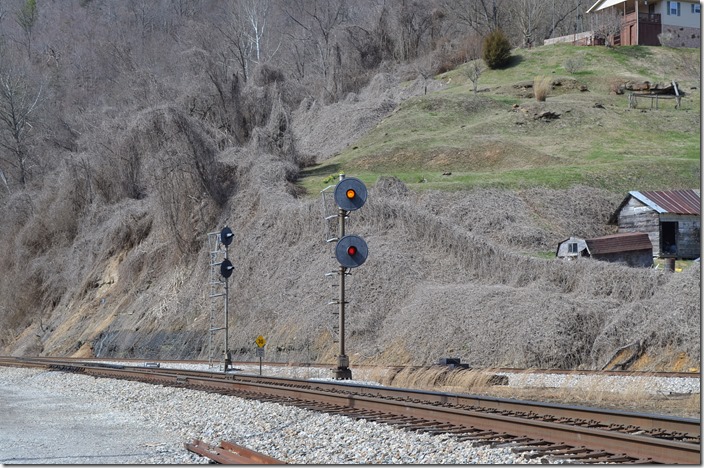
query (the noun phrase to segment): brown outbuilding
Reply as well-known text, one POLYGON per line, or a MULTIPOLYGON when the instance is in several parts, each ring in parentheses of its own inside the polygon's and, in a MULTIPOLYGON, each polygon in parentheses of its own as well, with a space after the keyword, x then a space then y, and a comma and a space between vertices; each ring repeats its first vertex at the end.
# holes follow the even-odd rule
POLYGON ((644 233, 618 233, 611 235, 583 240, 578 238, 572 237, 560 243, 556 255, 560 258, 570 258, 589 257, 598 260, 625 264, 632 267, 653 267, 653 249, 648 235, 644 233))

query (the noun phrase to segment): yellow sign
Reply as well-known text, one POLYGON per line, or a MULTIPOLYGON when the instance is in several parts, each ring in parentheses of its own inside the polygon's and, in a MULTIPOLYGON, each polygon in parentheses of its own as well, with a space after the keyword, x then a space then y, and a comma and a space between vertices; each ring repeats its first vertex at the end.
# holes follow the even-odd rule
POLYGON ((256 339, 255 342, 259 348, 265 347, 266 341, 263 336, 259 335, 256 339))

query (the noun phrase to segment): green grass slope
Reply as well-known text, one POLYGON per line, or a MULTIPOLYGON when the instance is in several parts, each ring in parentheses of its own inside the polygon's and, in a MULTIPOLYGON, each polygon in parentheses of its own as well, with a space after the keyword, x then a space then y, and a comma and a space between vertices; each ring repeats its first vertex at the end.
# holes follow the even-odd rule
POLYGON ((336 156, 304 171, 300 184, 315 195, 340 172, 354 175, 371 184, 384 175, 394 175, 414 189, 430 188, 451 190, 490 187, 517 189, 535 187, 566 188, 577 184, 618 191, 699 187, 700 174, 700 102, 698 68, 699 50, 641 46, 612 48, 560 45, 513 51, 512 65, 500 70, 485 70, 480 79, 479 92, 475 95, 462 67, 435 77, 447 84, 443 90, 406 100, 370 132, 336 156), (639 98, 635 109, 628 108, 628 94, 613 93, 614 86, 628 82, 668 83, 676 80, 686 94, 679 109, 675 109, 674 100, 660 100, 657 109, 651 107, 650 99, 639 98), (553 77, 553 87, 545 102, 537 102, 532 94, 532 82, 536 76, 553 77), (569 67, 570 62, 579 64, 576 69, 569 67))

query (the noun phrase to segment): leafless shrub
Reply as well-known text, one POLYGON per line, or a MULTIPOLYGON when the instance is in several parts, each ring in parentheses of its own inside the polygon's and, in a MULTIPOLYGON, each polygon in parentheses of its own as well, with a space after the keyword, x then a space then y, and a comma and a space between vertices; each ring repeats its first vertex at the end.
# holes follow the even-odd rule
MULTIPOLYGON (((473 34, 466 34, 458 40, 449 35, 441 37, 435 40, 434 49, 426 56, 432 59, 432 66, 434 75, 440 74, 457 68, 465 63, 481 57, 481 38, 473 34)), ((428 59, 421 57, 422 61, 428 59)))
POLYGON ((701 319, 697 306, 688 302, 685 298, 690 294, 698 294, 696 283, 700 280, 700 268, 698 264, 671 278, 659 288, 659 293, 647 301, 630 304, 618 310, 618 314, 613 317, 595 342, 594 349, 595 355, 606 356, 605 349, 615 349, 637 340, 647 347, 663 350, 669 350, 669 356, 662 356, 662 359, 671 359, 673 354, 686 342, 690 358, 697 362, 701 352, 698 338, 701 319), (667 310, 669 313, 659 313, 658 310, 667 310), (660 331, 657 333, 651 333, 655 329, 660 331), (629 330, 625 335, 622 330, 629 330))
POLYGON ((394 176, 381 176, 374 185, 375 192, 383 196, 390 196, 401 197, 409 195, 409 190, 405 184, 401 180, 394 176))
POLYGON ((582 70, 584 66, 584 57, 581 53, 580 55, 576 55, 572 56, 565 60, 564 65, 565 70, 569 73, 572 74, 582 70))
POLYGON ((265 63, 257 66, 252 73, 252 77, 255 85, 260 86, 266 86, 286 81, 284 74, 280 69, 265 63))
POLYGON ((290 114, 286 108, 280 95, 277 89, 273 89, 271 93, 271 102, 266 116, 268 121, 259 126, 253 133, 253 140, 256 147, 269 154, 277 155, 282 159, 289 162, 296 163, 298 155, 295 147, 290 114))
POLYGON ((101 143, 102 148, 96 161, 95 186, 96 190, 107 202, 115 202, 124 198, 141 199, 146 195, 146 189, 142 175, 142 156, 141 149, 136 146, 135 140, 128 140, 118 148, 114 148, 110 145, 101 143))
POLYGON ((674 42, 674 35, 670 32, 662 32, 664 33, 659 33, 657 36, 659 41, 662 46, 668 47, 672 47, 674 42))

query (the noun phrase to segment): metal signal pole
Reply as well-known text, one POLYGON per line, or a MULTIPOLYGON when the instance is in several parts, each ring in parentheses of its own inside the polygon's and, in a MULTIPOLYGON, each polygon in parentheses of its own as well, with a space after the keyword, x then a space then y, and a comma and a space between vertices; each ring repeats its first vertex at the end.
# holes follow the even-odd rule
POLYGON ((221 232, 220 237, 221 242, 225 247, 225 258, 221 265, 221 274, 225 280, 224 294, 225 298, 224 310, 225 316, 224 333, 224 373, 231 367, 232 363, 231 353, 229 349, 229 345, 228 341, 229 335, 229 278, 231 275, 234 268, 229 259, 229 253, 228 248, 233 239, 234 235, 229 227, 225 227, 221 232))
MULTIPOLYGON (((224 372, 226 372, 231 365, 231 355, 229 349, 228 339, 229 331, 229 279, 227 276, 225 279, 225 303, 224 312, 225 316, 224 335, 224 372)), ((226 259, 229 258, 228 252, 228 248, 226 245, 226 259)))
MULTIPOLYGON (((341 265, 338 273, 340 277, 340 354, 337 358, 337 369, 335 372, 335 378, 338 379, 348 380, 352 378, 352 372, 349 367, 350 361, 345 352, 345 274, 346 268, 341 265)), ((341 208, 337 211, 338 233, 338 239, 345 237, 345 216, 347 216, 347 212, 341 208)), ((340 181, 345 176, 340 174, 340 181)))
MULTIPOLYGON (((349 359, 345 352, 345 278, 348 270, 358 267, 365 262, 368 254, 367 244, 361 237, 354 235, 345 235, 345 219, 350 211, 354 211, 362 207, 366 201, 368 191, 362 181, 356 178, 345 178, 344 174, 340 174, 339 181, 335 187, 334 196, 338 209, 337 217, 338 221, 338 234, 336 239, 335 256, 340 265, 338 270, 339 280, 339 300, 330 302, 339 304, 339 337, 340 349, 337 368, 333 369, 334 377, 339 380, 351 380, 351 371, 349 367, 349 359)), ((324 219, 331 219, 336 216, 333 215, 324 219)))
MULTIPOLYGON (((351 379, 351 371, 349 368, 349 360, 345 353, 345 282, 346 268, 340 264, 339 271, 339 333, 340 353, 338 357, 338 366, 335 372, 335 378, 347 380, 351 379)), ((345 235, 345 218, 347 213, 343 208, 338 208, 338 239, 342 239, 345 235)), ((340 182, 345 178, 344 174, 339 174, 340 182)))

